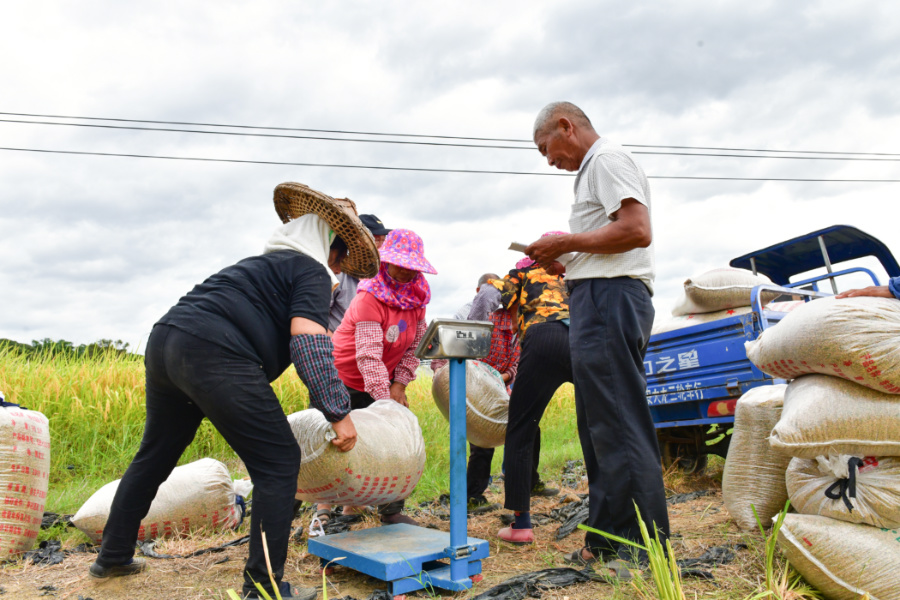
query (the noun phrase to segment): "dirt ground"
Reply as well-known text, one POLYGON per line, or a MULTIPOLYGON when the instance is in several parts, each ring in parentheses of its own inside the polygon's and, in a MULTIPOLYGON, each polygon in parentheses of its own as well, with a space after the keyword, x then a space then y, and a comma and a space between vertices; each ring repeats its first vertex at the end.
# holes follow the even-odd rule
MULTIPOLYGON (((247 546, 243 545, 220 552, 184 559, 148 559, 149 567, 146 572, 131 577, 97 580, 88 576, 88 568, 95 556, 87 553, 69 555, 61 564, 50 566, 27 565, 20 562, 0 565, 0 598, 23 600, 54 598, 76 600, 156 600, 226 599, 228 588, 240 590, 242 582, 241 570, 247 554, 247 546)), ((739 551, 732 563, 717 567, 701 567, 712 573, 714 580, 686 579, 685 584, 688 597, 707 598, 742 598, 752 591, 762 571, 759 542, 738 530, 723 507, 721 491, 716 478, 705 476, 677 477, 673 492, 708 491, 708 495, 669 506, 675 554, 679 558, 699 557, 708 547, 745 542, 751 549, 739 551)), ((565 567, 562 556, 581 547, 583 538, 580 530, 557 542, 555 538, 558 522, 535 527, 536 543, 532 546, 517 547, 497 540, 495 533, 502 525, 499 518, 503 510, 469 518, 469 535, 490 541, 490 556, 482 562, 484 579, 464 594, 441 596, 447 598, 470 598, 513 576, 551 567, 565 567)), ((542 599, 564 600, 640 597, 630 585, 590 582, 543 592, 542 599)), ((295 585, 319 588, 319 598, 323 598, 318 558, 306 554, 305 534, 301 542, 292 544, 284 578, 295 585)), ((375 590, 386 588, 382 582, 339 566, 328 579, 328 599, 350 596, 363 600, 375 590)), ((213 536, 202 536, 161 542, 155 550, 160 553, 186 554, 198 549, 216 546, 244 535, 239 531, 213 536)), ((547 513, 567 495, 586 491, 583 482, 575 489, 564 489, 558 498, 534 499, 533 513, 547 513)), ((423 512, 417 517, 422 525, 433 525, 444 531, 449 531, 449 522, 423 512)), ((502 490, 492 486, 487 495, 493 502, 502 502, 502 490)), ((353 525, 354 529, 377 526, 376 517, 367 517, 363 522, 353 525)), ((309 512, 294 521, 294 527, 307 527, 309 512)), ((667 476, 667 486, 672 487, 672 478, 667 476)))

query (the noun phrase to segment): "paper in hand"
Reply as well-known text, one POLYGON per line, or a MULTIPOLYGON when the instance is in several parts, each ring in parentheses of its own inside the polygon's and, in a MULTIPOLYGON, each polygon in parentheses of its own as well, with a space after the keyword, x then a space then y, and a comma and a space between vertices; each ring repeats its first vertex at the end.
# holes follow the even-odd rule
MULTIPOLYGON (((567 253, 558 257, 556 260, 565 266, 572 260, 576 257, 575 253, 567 253)), ((511 250, 524 253, 527 245, 522 243, 512 242, 509 247, 509 250, 511 250)))

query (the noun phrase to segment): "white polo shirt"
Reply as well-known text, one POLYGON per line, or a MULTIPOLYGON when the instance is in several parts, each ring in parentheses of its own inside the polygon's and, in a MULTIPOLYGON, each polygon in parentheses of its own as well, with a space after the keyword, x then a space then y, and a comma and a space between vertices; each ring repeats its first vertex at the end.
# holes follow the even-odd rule
MULTIPOLYGON (((609 216, 619 210, 624 199, 632 198, 651 209, 651 198, 648 180, 642 169, 629 152, 601 137, 593 145, 584 158, 575 181, 575 201, 572 207, 569 225, 571 233, 581 233, 601 228, 611 223, 609 216)), ((652 294, 655 275, 654 248, 652 243, 648 248, 636 248, 620 254, 602 254, 580 253, 566 266, 566 279, 609 278, 626 276, 641 280, 652 294)))

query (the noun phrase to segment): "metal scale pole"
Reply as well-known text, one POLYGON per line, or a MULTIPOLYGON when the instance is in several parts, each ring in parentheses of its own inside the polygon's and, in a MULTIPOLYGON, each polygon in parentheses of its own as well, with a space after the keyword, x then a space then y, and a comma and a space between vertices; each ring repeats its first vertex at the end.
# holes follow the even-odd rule
POLYGON ((453 581, 461 581, 469 577, 467 563, 463 558, 471 553, 467 544, 466 463, 466 368, 465 359, 450 359, 449 370, 449 419, 450 431, 449 435, 450 469, 450 546, 447 550, 447 554, 450 558, 450 576, 453 581))

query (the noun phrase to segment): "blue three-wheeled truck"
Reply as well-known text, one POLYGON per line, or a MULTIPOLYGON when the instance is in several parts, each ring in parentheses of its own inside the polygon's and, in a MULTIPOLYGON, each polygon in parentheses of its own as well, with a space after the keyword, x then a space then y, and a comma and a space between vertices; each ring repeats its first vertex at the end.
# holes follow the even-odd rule
POLYGON ((874 272, 862 266, 835 266, 867 257, 875 257, 890 277, 900 276, 900 267, 888 248, 877 239, 853 227, 838 225, 810 233, 733 259, 729 265, 768 276, 774 284, 758 286, 751 291, 751 311, 658 334, 651 337, 645 359, 647 382, 647 398, 656 427, 664 466, 668 468, 673 465, 685 472, 696 472, 705 468, 709 453, 726 457, 737 399, 752 387, 785 382, 761 372, 747 358, 743 343, 757 338, 766 328, 776 325, 786 314, 763 306, 762 297, 771 298, 773 294, 763 292, 783 293, 777 300, 809 300, 838 292, 835 278, 858 272, 869 276, 874 285, 881 285, 874 272), (790 278, 825 268, 826 272, 794 281, 790 278), (820 292, 820 282, 827 288, 820 292))

